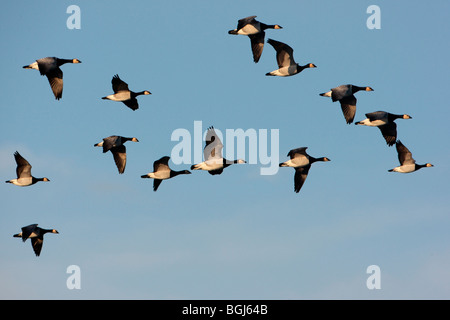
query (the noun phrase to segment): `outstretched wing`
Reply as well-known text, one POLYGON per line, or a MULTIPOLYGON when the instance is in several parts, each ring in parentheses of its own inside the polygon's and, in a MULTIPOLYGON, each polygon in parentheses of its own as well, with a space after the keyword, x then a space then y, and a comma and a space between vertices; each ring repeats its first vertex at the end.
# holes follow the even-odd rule
POLYGON ((303 185, 307 177, 311 165, 307 165, 307 166, 295 168, 294 183, 294 190, 297 194, 299 192, 303 185))
POLYGON ((259 61, 263 51, 264 45, 265 33, 266 32, 262 31, 260 32, 249 36, 251 43, 251 45, 253 57, 254 62, 256 63, 259 61))
POLYGON ((245 26, 245 25, 253 23, 256 17, 257 16, 248 16, 250 17, 243 18, 239 20, 238 21, 237 30, 239 30, 245 26))
POLYGON ((162 182, 162 180, 160 179, 154 179, 153 184, 153 190, 156 191, 157 191, 157 190, 159 186, 162 182))
POLYGON ((28 238, 33 232, 38 225, 39 224, 32 224, 21 228, 22 232, 22 240, 25 241, 28 239, 28 238))
POLYGON ((381 133, 386 141, 389 147, 390 146, 394 145, 396 141, 397 136, 397 132, 396 127, 397 127, 395 122, 391 122, 384 125, 377 127, 380 129, 381 133))
POLYGON ((137 99, 134 97, 128 100, 122 101, 125 105, 134 111, 138 109, 139 107, 139 105, 137 99))
POLYGON ((295 64, 295 62, 293 56, 293 50, 290 46, 286 44, 272 39, 268 39, 268 43, 272 45, 276 51, 276 57, 278 65, 279 68, 286 67, 295 64))
POLYGON ((32 167, 26 159, 25 159, 16 151, 14 154, 15 160, 17 165, 16 170, 17 178, 31 177, 31 169, 32 167))
POLYGON ((127 158, 126 151, 126 147, 123 145, 119 145, 121 146, 113 147, 111 150, 116 165, 120 174, 124 173, 124 172, 126 165, 127 158))
POLYGON ((398 155, 398 158, 401 165, 409 164, 413 164, 416 162, 415 161, 412 157, 412 155, 408 148, 403 145, 399 139, 396 143, 396 147, 398 155))
POLYGON ((206 142, 204 150, 204 159, 205 161, 210 159, 221 158, 222 158, 222 153, 223 145, 220 139, 212 126, 208 129, 205 140, 206 142))
POLYGON ((112 84, 112 88, 115 94, 116 93, 120 91, 129 91, 128 84, 122 80, 120 78, 117 74, 115 75, 114 75, 111 82, 112 84))
POLYGON ((351 95, 352 96, 345 97, 340 100, 339 99, 340 103, 343 114, 346 120, 347 124, 351 124, 353 122, 356 112, 356 104, 357 100, 355 96, 351 95))
POLYGON ((57 67, 46 74, 48 80, 55 97, 58 100, 62 98, 63 86, 63 74, 62 70, 58 67, 57 67))
POLYGON ((286 155, 288 156, 292 159, 294 159, 296 157, 300 157, 307 156, 306 151, 307 147, 300 147, 302 148, 298 148, 290 150, 288 154, 286 155))
POLYGON ((36 237, 31 239, 32 247, 37 257, 38 256, 39 256, 42 249, 43 243, 43 237, 36 237))
POLYGON ((164 156, 158 160, 154 161, 153 166, 154 172, 161 171, 170 171, 170 169, 168 163, 168 162, 170 158, 169 156, 164 156))

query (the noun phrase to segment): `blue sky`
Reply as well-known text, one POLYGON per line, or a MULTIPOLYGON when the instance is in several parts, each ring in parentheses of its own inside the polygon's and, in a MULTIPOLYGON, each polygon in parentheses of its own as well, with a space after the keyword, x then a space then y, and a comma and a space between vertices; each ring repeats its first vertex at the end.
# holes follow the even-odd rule
MULTIPOLYGON (((5 299, 446 299, 450 298, 449 169, 448 129, 449 19, 449 1, 279 1, 223 1, 81 1, 7 2, 0 13, 2 109, 0 151, 0 174, 5 181, 16 177, 13 153, 17 150, 33 165, 32 175, 52 180, 22 189, 2 182, 2 217, 0 227, 0 298, 5 299), (279 130, 279 162, 284 162, 289 149, 306 146, 310 155, 330 157, 331 162, 314 164, 300 193, 293 193, 293 168, 282 168, 274 175, 260 175, 261 164, 246 164, 227 167, 219 177, 200 171, 163 182, 157 192, 152 192, 152 180, 139 178, 153 169, 153 161, 171 153, 177 142, 170 139, 176 128, 194 132, 194 122, 200 120, 204 131, 211 125, 220 130, 232 129, 279 130), (413 116, 411 120, 397 120, 399 138, 411 150, 416 161, 435 165, 410 174, 388 173, 398 162, 395 147, 387 147, 378 129, 346 124, 339 105, 318 94, 347 83, 375 88, 373 92, 359 92, 355 121, 365 119, 364 113, 381 110, 413 116), (266 37, 290 44, 299 64, 314 63, 317 67, 288 78, 266 77, 265 73, 276 69, 275 50, 266 44, 259 64, 252 61, 249 38, 226 33, 236 27, 238 19, 252 15, 262 22, 281 25, 283 29, 266 31, 266 37), (35 70, 26 70, 21 67, 45 56, 81 59, 82 65, 64 65, 64 91, 62 100, 56 102, 46 79, 35 70), (111 157, 92 145, 114 134, 139 138, 139 143, 127 142, 128 162, 124 175, 119 175, 111 157), (100 99, 112 93, 111 78, 116 73, 135 91, 148 90, 153 94, 139 97, 140 109, 134 112, 120 103, 100 99), (46 235, 41 257, 35 257, 29 244, 12 237, 21 227, 34 223, 61 233, 46 235), (66 27, 67 7, 74 4, 81 8, 81 30, 71 30, 66 27), (381 30, 371 30, 366 27, 367 7, 374 4, 381 8, 381 30), (381 271, 381 290, 368 290, 366 267, 377 264, 381 271), (69 290, 66 285, 68 265, 81 267, 81 289, 69 290)), ((188 169, 191 165, 169 163, 176 170, 188 169)))

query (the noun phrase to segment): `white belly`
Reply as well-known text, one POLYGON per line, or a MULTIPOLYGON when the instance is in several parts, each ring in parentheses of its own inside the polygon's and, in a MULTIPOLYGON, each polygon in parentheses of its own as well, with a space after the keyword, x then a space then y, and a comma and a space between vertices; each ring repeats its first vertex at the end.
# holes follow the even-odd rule
POLYGON ((397 167, 393 169, 394 172, 405 173, 409 173, 415 171, 415 164, 410 164, 408 165, 404 165, 397 167))
POLYGON ((111 95, 106 96, 107 99, 114 101, 125 101, 130 99, 131 97, 130 93, 128 92, 118 92, 118 93, 111 95))
POLYGON ((252 25, 247 25, 238 31, 238 34, 243 35, 250 35, 255 34, 260 32, 260 30, 254 26, 252 25))
POLYGON ((150 178, 164 180, 170 178, 170 171, 160 171, 162 172, 150 173, 148 175, 150 178))
POLYGON ((297 67, 294 65, 290 65, 292 66, 284 67, 280 68, 269 73, 271 74, 271 75, 284 77, 289 76, 291 76, 297 73, 297 67))

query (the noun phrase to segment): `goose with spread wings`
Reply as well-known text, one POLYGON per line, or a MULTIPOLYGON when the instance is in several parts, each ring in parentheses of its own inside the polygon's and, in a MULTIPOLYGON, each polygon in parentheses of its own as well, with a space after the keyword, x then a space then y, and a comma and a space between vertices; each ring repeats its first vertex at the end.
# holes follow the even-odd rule
POLYGON ((212 126, 208 128, 205 141, 206 143, 204 149, 204 161, 200 163, 191 166, 191 170, 203 170, 207 171, 212 175, 217 175, 222 173, 223 169, 233 164, 242 164, 247 162, 244 159, 230 160, 225 159, 222 155, 223 144, 212 126))
POLYGON ((316 65, 312 63, 308 63, 304 65, 301 65, 295 62, 293 54, 293 48, 286 44, 272 39, 268 39, 267 43, 271 44, 276 51, 276 58, 278 66, 276 70, 266 73, 266 76, 276 76, 285 77, 292 76, 301 72, 307 68, 316 68, 316 65))
POLYGON ((101 98, 103 99, 115 101, 122 102, 129 108, 134 111, 139 108, 138 100, 135 98, 140 95, 148 95, 152 93, 147 90, 142 91, 138 92, 134 92, 130 90, 127 83, 124 82, 117 74, 113 76, 111 83, 112 83, 112 88, 115 93, 101 98))
POLYGON ((17 186, 25 187, 26 186, 30 186, 38 182, 42 181, 46 182, 50 181, 47 177, 41 178, 37 178, 31 175, 31 169, 32 167, 28 161, 24 158, 16 151, 14 155, 16 163, 16 172, 17 178, 5 181, 7 183, 11 183, 17 186))
POLYGON ((38 224, 32 224, 21 228, 21 232, 12 236, 15 237, 21 238, 24 243, 27 239, 31 240, 32 247, 34 252, 36 256, 40 256, 43 244, 44 238, 45 233, 51 233, 58 234, 59 232, 54 229, 46 229, 38 227, 38 224))
POLYGON ((150 178, 154 179, 153 184, 153 190, 156 191, 163 180, 166 180, 182 174, 191 174, 191 172, 187 170, 176 171, 171 169, 168 163, 171 157, 167 156, 163 156, 163 157, 153 162, 153 172, 151 172, 141 176, 141 178, 150 178))
POLYGON ((356 106, 357 100, 354 94, 359 91, 375 91, 371 87, 367 86, 357 86, 350 84, 345 85, 341 85, 337 87, 333 88, 329 91, 324 93, 321 93, 320 96, 331 97, 333 102, 339 101, 341 106, 342 112, 344 116, 347 123, 348 124, 352 123, 354 119, 356 112, 356 106))
POLYGON ((302 187, 307 177, 312 164, 318 161, 326 162, 331 160, 326 157, 322 157, 316 158, 309 155, 306 152, 307 147, 299 147, 301 148, 291 149, 287 155, 290 159, 284 162, 279 164, 280 167, 292 167, 295 169, 294 182, 294 190, 297 194, 302 187))
POLYGON ((400 165, 392 169, 388 170, 389 172, 410 173, 418 170, 425 167, 433 167, 432 163, 417 164, 415 160, 412 156, 412 154, 407 147, 403 145, 403 143, 398 139, 396 143, 396 148, 400 165))
POLYGON ((264 46, 265 36, 265 30, 270 29, 283 29, 279 24, 269 25, 261 22, 255 19, 257 16, 251 16, 238 20, 237 29, 229 30, 228 33, 234 35, 245 35, 250 38, 251 46, 253 57, 253 62, 258 63, 262 54, 264 46))
POLYGON ((397 119, 412 119, 411 115, 405 114, 395 114, 383 111, 374 111, 376 112, 367 113, 365 114, 367 118, 363 120, 356 122, 355 125, 362 125, 374 127, 378 127, 380 131, 388 146, 392 146, 396 143, 397 137, 397 126, 394 121, 397 119))
POLYGON ((70 63, 77 64, 82 62, 78 59, 62 59, 55 57, 46 57, 37 60, 29 65, 23 66, 24 69, 34 69, 39 71, 42 76, 46 76, 48 80, 56 100, 60 100, 62 98, 63 86, 63 73, 60 68, 63 64, 70 63))
POLYGON ((119 174, 123 174, 125 170, 127 159, 126 147, 125 147, 124 143, 128 141, 139 142, 139 140, 135 137, 126 137, 115 135, 104 138, 101 142, 94 144, 94 147, 103 147, 103 153, 110 151, 112 154, 116 165, 119 172, 119 174))

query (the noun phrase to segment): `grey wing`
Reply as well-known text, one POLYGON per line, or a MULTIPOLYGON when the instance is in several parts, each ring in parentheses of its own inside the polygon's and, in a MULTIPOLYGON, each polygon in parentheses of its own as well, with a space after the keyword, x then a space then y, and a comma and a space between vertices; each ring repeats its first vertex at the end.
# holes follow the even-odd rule
POLYGON ((243 18, 239 20, 238 21, 237 30, 239 30, 245 26, 245 25, 253 23, 255 20, 256 16, 248 16, 250 17, 243 18))
POLYGON ((52 90, 56 99, 58 100, 62 98, 63 86, 63 73, 61 69, 59 68, 55 68, 57 69, 52 70, 46 74, 47 77, 52 90))
POLYGON ((412 157, 412 155, 408 148, 403 145, 399 139, 396 144, 397 154, 398 152, 398 158, 401 165, 409 164, 413 164, 416 162, 415 161, 412 157))
POLYGON ((26 159, 25 159, 16 151, 14 154, 15 160, 17 164, 16 171, 17 178, 31 177, 31 169, 32 167, 26 159))
POLYGON ((108 137, 103 139, 103 153, 105 153, 110 150, 114 147, 115 147, 116 141, 117 141, 119 137, 117 136, 110 136, 108 137))
POLYGON ((213 127, 209 127, 207 132, 205 140, 206 142, 204 150, 204 159, 207 160, 213 158, 220 158, 222 157, 222 153, 223 145, 220 139, 215 131, 213 127))
POLYGON ((42 58, 35 61, 39 64, 38 65, 39 71, 41 75, 45 75, 54 69, 57 68, 56 58, 54 57, 45 57, 47 58, 42 58))
POLYGON ((22 232, 22 240, 25 241, 32 233, 38 225, 39 224, 32 224, 25 227, 21 228, 22 232))
MULTIPOLYGON (((384 118, 386 113, 382 111, 378 111, 374 112, 368 113, 365 114, 368 119, 372 122, 376 120, 380 120, 384 118)), ((395 144, 395 141, 394 142, 395 144)))
POLYGON ((293 56, 293 49, 288 45, 284 43, 270 39, 267 42, 273 46, 277 53, 276 55, 278 67, 280 68, 289 66, 295 64, 295 62, 293 56))
POLYGON ((307 147, 300 147, 302 148, 298 148, 290 150, 288 154, 286 155, 288 156, 292 159, 296 158, 294 157, 307 156, 306 151, 307 147))
POLYGON ((348 124, 352 123, 354 119, 356 112, 356 106, 357 100, 355 96, 351 95, 352 96, 345 97, 340 100, 339 99, 342 111, 347 123, 348 124))
POLYGON ((386 143, 390 146, 394 145, 396 141, 397 137, 396 123, 394 122, 390 122, 390 123, 377 127, 380 129, 381 133, 386 141, 386 143))
POLYGON ((332 93, 331 97, 333 102, 340 100, 350 95, 351 95, 351 85, 341 85, 337 87, 332 89, 331 88, 332 93))
POLYGON ((259 61, 263 51, 264 45, 265 32, 263 31, 249 36, 251 43, 251 45, 253 57, 254 62, 256 63, 259 61))
POLYGON ((165 156, 157 160, 153 163, 154 172, 161 171, 166 171, 170 170, 169 165, 168 167, 168 162, 170 158, 169 156, 165 156))
POLYGON ((311 166, 312 165, 306 165, 308 166, 297 168, 295 168, 294 183, 294 190, 297 194, 299 192, 303 185, 308 175, 309 170, 311 166))
POLYGON ((126 148, 124 145, 120 145, 111 149, 112 154, 117 167, 120 174, 124 173, 126 165, 127 157, 126 152, 126 148))

